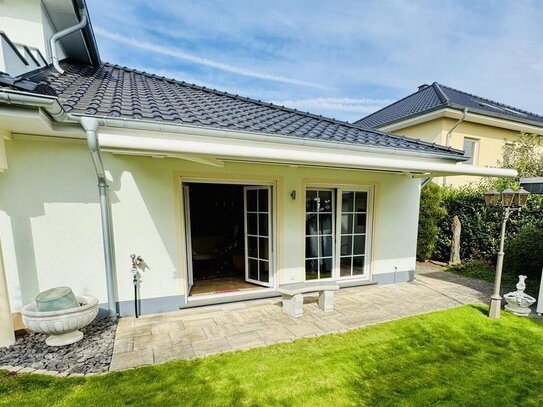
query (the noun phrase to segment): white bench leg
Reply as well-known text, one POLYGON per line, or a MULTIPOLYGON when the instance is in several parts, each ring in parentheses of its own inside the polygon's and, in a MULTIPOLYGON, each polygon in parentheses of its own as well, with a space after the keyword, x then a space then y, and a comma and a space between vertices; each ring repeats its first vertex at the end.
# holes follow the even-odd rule
POLYGON ((333 311, 334 307, 334 291, 322 291, 319 295, 318 303, 320 308, 325 312, 329 312, 333 311))
POLYGON ((297 294, 292 296, 287 295, 283 295, 282 298, 283 307, 282 308, 283 312, 293 317, 299 317, 303 315, 303 294, 297 294))

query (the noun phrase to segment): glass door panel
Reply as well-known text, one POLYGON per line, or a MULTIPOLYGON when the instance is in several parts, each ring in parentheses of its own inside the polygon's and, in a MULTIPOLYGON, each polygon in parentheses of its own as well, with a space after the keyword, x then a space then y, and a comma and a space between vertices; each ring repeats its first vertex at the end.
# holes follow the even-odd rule
POLYGON ((245 251, 246 281, 263 286, 272 287, 271 272, 272 268, 270 263, 272 258, 271 211, 271 187, 265 186, 257 187, 244 187, 244 206, 245 228, 245 251))
POLYGON ((306 216, 305 249, 305 276, 306 280, 310 280, 332 278, 334 261, 334 239, 335 231, 333 190, 329 189, 308 189, 306 192, 306 216))
POLYGON ((358 277, 366 275, 365 265, 366 261, 367 241, 366 243, 367 224, 368 192, 364 191, 344 191, 341 191, 341 207, 342 211, 340 216, 341 230, 339 253, 340 259, 339 269, 340 278, 349 278, 358 277))

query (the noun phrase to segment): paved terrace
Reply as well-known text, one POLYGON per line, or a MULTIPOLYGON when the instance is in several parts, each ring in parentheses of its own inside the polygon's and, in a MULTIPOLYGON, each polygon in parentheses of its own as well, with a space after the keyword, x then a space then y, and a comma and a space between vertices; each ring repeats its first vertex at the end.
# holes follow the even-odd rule
POLYGON ((448 281, 442 278, 448 273, 417 274, 414 282, 380 286, 376 285, 343 289, 336 293, 334 312, 325 313, 318 307, 316 295, 306 295, 304 301, 304 315, 296 319, 282 313, 280 298, 241 302, 195 308, 160 314, 146 315, 139 318, 127 317, 119 320, 110 370, 119 370, 144 365, 160 363, 175 359, 186 359, 224 352, 263 346, 275 343, 292 341, 301 338, 341 332, 405 317, 459 306, 464 304, 486 302, 489 293, 481 293, 481 286, 476 289, 462 285, 463 281, 448 281))

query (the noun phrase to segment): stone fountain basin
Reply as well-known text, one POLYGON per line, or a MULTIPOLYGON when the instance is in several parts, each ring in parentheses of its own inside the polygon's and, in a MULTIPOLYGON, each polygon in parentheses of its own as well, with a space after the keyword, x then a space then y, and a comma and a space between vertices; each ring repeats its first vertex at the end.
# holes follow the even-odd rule
POLYGON ((88 325, 96 318, 99 310, 97 297, 88 296, 76 296, 77 300, 82 306, 65 310, 41 312, 37 310, 36 302, 34 302, 23 307, 21 311, 23 321, 26 327, 33 331, 45 334, 50 336, 46 340, 47 345, 52 346, 62 346, 74 343, 82 339, 84 334, 78 330, 88 325))

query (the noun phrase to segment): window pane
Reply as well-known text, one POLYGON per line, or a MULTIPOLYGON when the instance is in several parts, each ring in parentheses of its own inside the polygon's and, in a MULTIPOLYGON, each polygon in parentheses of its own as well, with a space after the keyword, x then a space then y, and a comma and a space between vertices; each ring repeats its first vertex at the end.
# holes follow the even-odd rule
POLYGON ((342 215, 341 218, 341 234, 352 234, 353 226, 353 215, 349 214, 350 215, 342 215))
POLYGON ((360 214, 356 214, 355 217, 354 229, 354 233, 365 233, 366 231, 366 216, 365 212, 360 214))
POLYGON ((326 237, 321 237, 319 238, 321 246, 320 249, 320 257, 325 257, 332 256, 332 238, 333 237, 330 236, 326 237))
POLYGON ((322 260, 321 259, 320 268, 320 278, 331 278, 332 274, 332 265, 333 263, 332 258, 326 258, 322 260))
POLYGON ((258 280, 258 262, 257 260, 249 259, 248 263, 249 269, 248 274, 250 279, 257 280, 258 280))
POLYGON ((365 236, 363 235, 355 235, 354 238, 354 247, 353 254, 357 255, 358 254, 365 254, 365 236))
POLYGON ((332 234, 332 215, 330 214, 321 214, 323 215, 319 215, 319 220, 320 234, 332 234))
POLYGON ((342 212, 353 212, 353 207, 354 207, 353 203, 354 199, 354 192, 343 192, 342 195, 342 212))
POLYGON ((356 256, 354 257, 353 258, 353 275, 359 275, 364 274, 364 262, 365 256, 356 256))
POLYGON ((318 191, 319 201, 320 199, 320 204, 319 211, 322 212, 331 212, 332 210, 332 192, 330 191, 318 191))
POLYGON ((259 281, 264 282, 269 282, 269 262, 264 261, 260 261, 259 264, 260 268, 260 272, 259 281))
POLYGON ((255 190, 248 190, 246 191, 247 201, 247 210, 250 211, 257 211, 257 191, 255 190))
POLYGON ((318 234, 317 225, 317 215, 315 214, 307 214, 306 217, 306 235, 316 235, 318 234))
POLYGON ((259 258, 262 259, 269 259, 269 239, 267 238, 259 238, 259 258))
POLYGON ((257 239, 259 238, 253 237, 248 237, 248 257, 252 257, 256 258, 258 257, 257 244, 258 244, 257 239))
POLYGON ((252 235, 256 235, 258 234, 257 221, 257 216, 258 215, 249 213, 248 215, 247 213, 247 230, 248 234, 252 235))
POLYGON ((356 192, 355 203, 355 211, 358 212, 366 212, 367 208, 367 192, 356 192))
POLYGON ((465 154, 465 156, 470 158, 464 163, 468 164, 472 164, 474 163, 474 159, 475 145, 476 141, 469 139, 464 139, 463 147, 465 154))
POLYGON ((305 265, 306 265, 305 270, 306 268, 306 279, 308 280, 317 279, 318 277, 318 260, 306 260, 305 265))
POLYGON ((317 191, 311 190, 307 190, 306 193, 306 212, 316 212, 317 210, 317 191))
POLYGON ((261 189, 259 190, 258 191, 258 210, 261 212, 267 212, 268 210, 268 192, 270 192, 266 189, 261 189))
POLYGON ((260 214, 258 215, 259 219, 259 235, 262 236, 269 236, 268 226, 268 214, 260 214))
POLYGON ((340 254, 343 255, 351 255, 352 253, 352 241, 353 239, 351 235, 347 236, 343 236, 341 237, 341 241, 340 254))
POLYGON ((306 258, 311 258, 318 257, 318 238, 316 237, 309 237, 307 238, 306 239, 306 258))
POLYGON ((340 258, 340 277, 352 276, 351 275, 351 265, 352 257, 348 256, 350 257, 344 257, 340 258))

